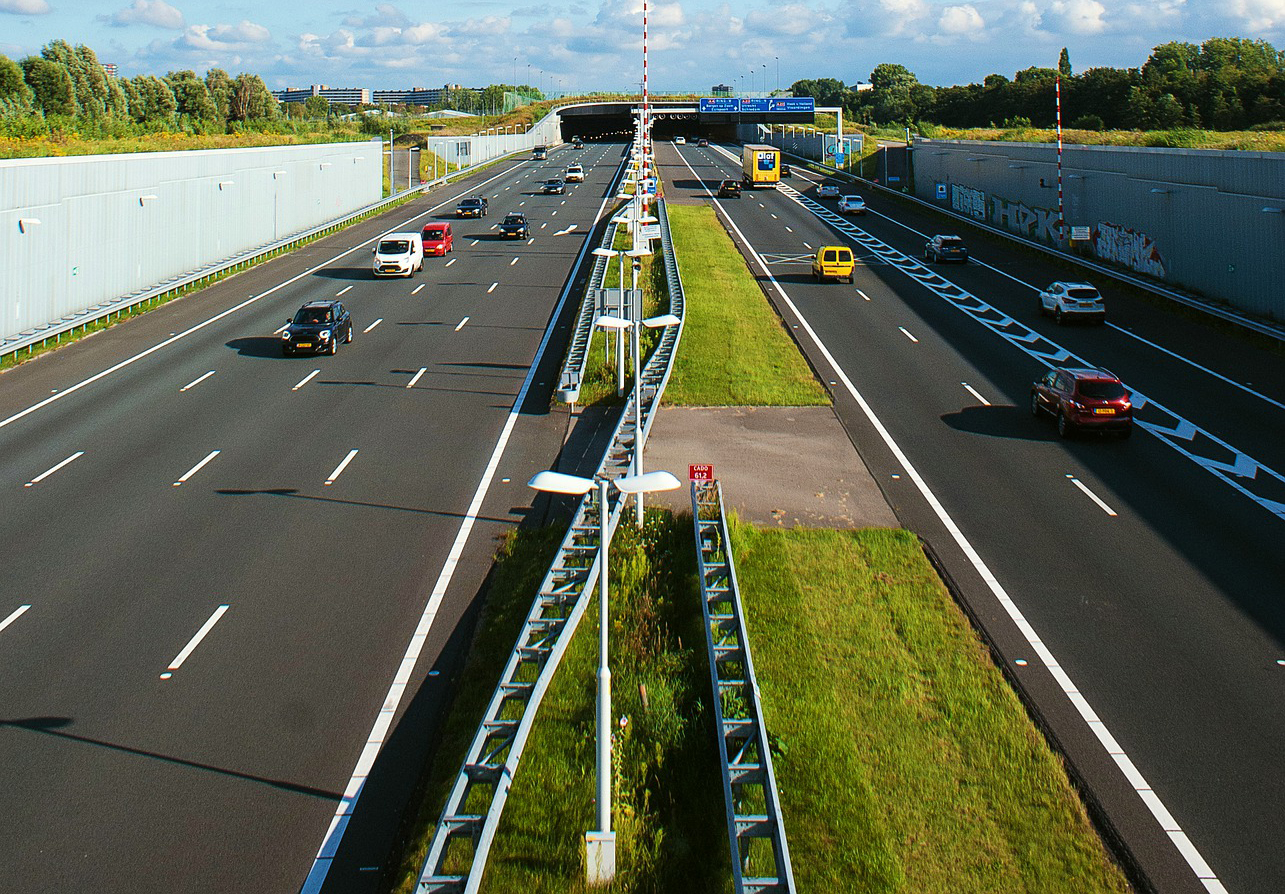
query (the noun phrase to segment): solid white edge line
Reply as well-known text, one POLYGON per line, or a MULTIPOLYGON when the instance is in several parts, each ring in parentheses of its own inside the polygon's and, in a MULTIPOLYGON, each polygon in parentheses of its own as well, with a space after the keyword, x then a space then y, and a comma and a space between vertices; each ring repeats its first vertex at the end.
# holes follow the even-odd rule
POLYGON ((470 318, 469 316, 465 316, 455 328, 456 332, 460 331, 466 324, 470 318))
POLYGON ((177 671, 230 607, 227 603, 219 606, 183 649, 167 667, 167 673, 161 674, 161 679, 169 679, 173 671, 177 671))
POLYGON ((215 449, 172 484, 175 488, 185 483, 221 452, 219 449, 215 449))
POLYGON ((355 456, 359 452, 357 448, 353 448, 349 452, 333 471, 325 482, 325 486, 329 486, 333 484, 342 473, 355 456))
POLYGON ((215 370, 210 370, 201 376, 181 388, 180 387, 180 392, 185 392, 199 384, 211 376, 215 374, 215 370))
POLYGON ((1071 474, 1067 474, 1066 477, 1070 481, 1104 511, 1108 516, 1115 517, 1119 514, 1100 498, 1080 480, 1071 474))
POLYGON ((4 630, 31 608, 30 604, 22 604, 0 623, 0 633, 4 630))
MULTIPOLYGON (((389 690, 378 712, 366 745, 327 830, 312 867, 300 890, 300 894, 317 894, 321 889, 365 783, 366 753, 371 751, 371 765, 381 749, 406 690, 466 543, 470 535, 528 393, 555 327, 548 326, 502 430, 451 548, 389 690)), ((558 320, 574 285, 574 280, 569 279, 550 318, 558 320)), ((578 269, 592 241, 586 238, 571 269, 578 269)), ((610 196, 605 196, 593 222, 599 221, 610 196)))
MULTIPOLYGON (((773 275, 762 258, 749 242, 731 217, 723 214, 782 299, 799 320, 801 325, 865 415, 953 539, 1012 620, 1083 719, 1092 729, 1096 726, 1106 729, 1019 609, 904 453, 808 322, 773 275)), ((1133 787, 1163 830, 1171 835, 1182 830, 1139 772, 1133 787)), ((1221 884, 1209 868, 1192 844, 1189 851, 1178 849, 1193 872, 1212 891, 1221 884), (1200 859, 1194 863, 1192 855, 1200 859)))
POLYGON ((420 368, 414 375, 405 387, 408 389, 413 388, 414 386, 426 372, 426 368, 420 368))
MULTIPOLYGON (((54 402, 126 367, 257 302, 262 299, 369 245, 382 236, 374 236, 300 273, 209 318, 91 376, 0 421, 0 429, 54 402)), ((405 226, 418 220, 455 201, 466 193, 460 194, 401 222, 396 228, 405 226)), ((480 186, 499 178, 512 171, 511 167, 483 181, 480 186)))
POLYGON ((75 460, 84 455, 84 451, 77 451, 54 466, 37 476, 23 486, 30 487, 41 482, 50 476, 63 468, 75 460))
POLYGON ((981 403, 986 406, 991 406, 991 403, 969 384, 965 382, 959 383, 975 398, 981 403))
POLYGON ((315 369, 290 389, 293 391, 297 391, 306 385, 309 381, 320 373, 321 369, 315 369))
POLYGON ((378 318, 367 327, 367 328, 363 330, 363 334, 367 334, 370 332, 383 321, 383 318, 378 318))

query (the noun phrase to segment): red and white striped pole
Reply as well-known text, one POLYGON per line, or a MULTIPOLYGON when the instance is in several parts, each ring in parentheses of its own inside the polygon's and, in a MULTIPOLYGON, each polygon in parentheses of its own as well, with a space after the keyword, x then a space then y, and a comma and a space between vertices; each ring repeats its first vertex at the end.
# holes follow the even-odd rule
POLYGON ((1055 80, 1056 114, 1057 162, 1058 219, 1058 225, 1059 247, 1065 244, 1065 226, 1063 196, 1062 161, 1062 153, 1063 149, 1062 134, 1060 75, 1055 80))
POLYGON ((649 175, 649 164, 648 160, 650 151, 649 140, 650 133, 648 99, 648 7, 647 0, 643 0, 643 44, 642 111, 640 122, 640 145, 642 152, 641 180, 638 187, 642 188, 641 206, 645 215, 649 198, 645 185, 649 175))

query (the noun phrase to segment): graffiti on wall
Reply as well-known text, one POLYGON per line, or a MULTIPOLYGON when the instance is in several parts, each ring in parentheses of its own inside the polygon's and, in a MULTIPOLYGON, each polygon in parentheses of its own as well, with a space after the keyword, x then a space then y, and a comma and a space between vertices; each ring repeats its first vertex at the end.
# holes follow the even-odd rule
POLYGON ((951 184, 951 203, 953 210, 980 220, 984 220, 986 216, 986 196, 984 192, 973 188, 960 186, 956 184, 951 184))
POLYGON ((1147 234, 1138 232, 1129 228, 1106 222, 1100 222, 1093 236, 1094 251, 1099 258, 1121 264, 1138 272, 1164 279, 1166 273, 1165 264, 1154 241, 1147 234))
POLYGON ((1059 237, 1058 218, 1056 209, 1032 208, 1018 202, 1009 202, 999 197, 993 197, 991 211, 991 220, 995 225, 1006 228, 1041 242, 1057 243, 1059 237))

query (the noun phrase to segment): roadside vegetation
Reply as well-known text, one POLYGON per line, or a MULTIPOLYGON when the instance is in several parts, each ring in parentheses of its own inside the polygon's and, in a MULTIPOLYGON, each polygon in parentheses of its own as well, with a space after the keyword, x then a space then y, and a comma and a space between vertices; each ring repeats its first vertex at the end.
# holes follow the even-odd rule
MULTIPOLYGON (((799 890, 965 894, 997 891, 1119 894, 1129 887, 1098 838, 1064 771, 909 531, 761 530, 731 519, 731 531, 799 890)), ((622 520, 611 548, 613 714, 620 719, 614 739, 614 822, 618 840, 617 894, 696 894, 730 890, 731 874, 690 515, 649 508, 642 530, 622 520)), ((492 848, 482 891, 586 892, 583 835, 594 822, 595 606, 591 603, 539 711, 492 848)), ((565 528, 560 525, 526 525, 505 539, 447 725, 445 738, 427 773, 407 846, 389 889, 411 894, 440 810, 508 652, 565 528)), ((714 259, 730 257, 769 315, 772 311, 709 208, 670 207, 670 221, 685 274, 689 313, 677 360, 716 383, 695 392, 704 404, 729 405, 740 359, 719 337, 701 338, 699 329, 721 327, 731 281, 708 277, 714 259)), ((762 378, 758 390, 767 394, 795 394, 796 372, 782 363, 762 378)))

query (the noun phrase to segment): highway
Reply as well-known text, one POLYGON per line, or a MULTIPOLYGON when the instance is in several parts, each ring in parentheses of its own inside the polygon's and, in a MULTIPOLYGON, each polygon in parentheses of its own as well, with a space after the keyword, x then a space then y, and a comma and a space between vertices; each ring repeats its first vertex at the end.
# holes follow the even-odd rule
MULTIPOLYGON (((871 210, 866 216, 840 220, 835 200, 814 198, 818 176, 796 168, 779 190, 744 191, 741 198, 716 199, 730 231, 831 392, 842 422, 902 522, 926 540, 972 614, 987 630, 1006 672, 1036 705, 1036 713, 1092 789, 1092 801, 1159 891, 1264 894, 1285 890, 1285 771, 1285 550, 1285 362, 1280 355, 1090 276, 1107 298, 1108 326, 1060 326, 1036 312, 1036 291, 1054 279, 1086 279, 1086 274, 995 238, 964 233, 975 260, 961 267, 919 264, 927 237, 959 226, 879 193, 864 193, 871 210), (1055 357, 1106 366, 1145 399, 1132 440, 1059 439, 1050 420, 1031 417, 1029 386, 1055 357), (849 242, 859 256, 855 285, 813 282, 807 260, 817 246, 849 242)), ((704 201, 721 178, 741 178, 736 148, 657 145, 657 157, 670 201, 704 201)))
POLYGON ((545 351, 549 329, 621 164, 622 144, 590 144, 583 151, 558 150, 546 162, 509 161, 5 374, 0 395, 0 525, 5 571, 0 589, 0 760, 0 856, 6 892, 159 892, 375 890, 393 834, 430 744, 498 537, 523 517, 529 475, 555 461, 567 420, 548 411, 561 344, 545 351), (410 279, 374 279, 370 271, 372 239, 452 215, 456 199, 478 191, 491 197, 487 219, 454 221, 456 250, 410 279), (281 358, 277 331, 302 303, 323 297, 345 301, 354 319, 354 340, 333 356, 281 358), (561 195, 540 195, 539 184, 575 160, 588 176, 561 195), (494 229, 508 210, 526 212, 531 240, 501 243, 494 229))

